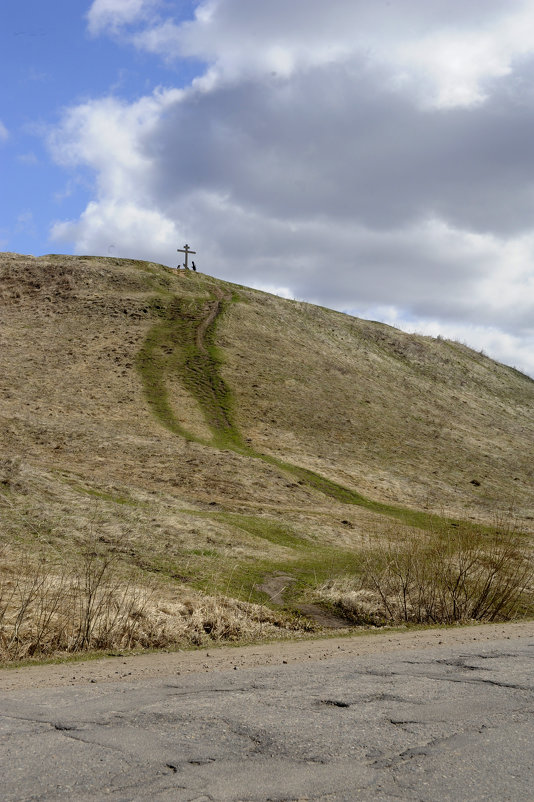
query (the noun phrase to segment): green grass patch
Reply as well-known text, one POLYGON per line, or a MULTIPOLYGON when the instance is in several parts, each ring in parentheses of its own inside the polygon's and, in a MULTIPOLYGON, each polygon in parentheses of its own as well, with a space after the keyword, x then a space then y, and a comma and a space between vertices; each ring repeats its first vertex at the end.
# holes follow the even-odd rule
POLYGON ((137 358, 137 367, 142 379, 145 397, 151 410, 160 423, 172 432, 189 440, 205 442, 189 432, 177 420, 170 403, 166 382, 171 375, 178 377, 184 387, 198 403, 207 422, 213 433, 213 445, 220 448, 244 449, 244 442, 233 420, 233 396, 220 374, 221 355, 215 345, 216 318, 209 324, 201 339, 197 332, 210 311, 209 301, 203 298, 182 298, 174 295, 169 304, 153 302, 153 310, 161 317, 161 321, 151 328, 137 358))
POLYGON ((210 518, 228 524, 249 534, 266 540, 274 544, 296 549, 306 548, 311 544, 308 540, 295 534, 287 525, 281 524, 277 521, 267 519, 254 516, 248 516, 231 513, 217 513, 210 514, 210 518))
POLYGON ((173 332, 166 321, 157 324, 151 328, 136 358, 136 366, 141 377, 144 394, 150 409, 160 424, 172 432, 188 440, 198 440, 180 424, 175 415, 170 402, 166 382, 166 377, 177 359, 173 342, 173 332))
POLYGON ((251 536, 290 550, 284 557, 258 558, 251 555, 242 557, 218 555, 213 561, 204 561, 202 568, 194 567, 195 577, 192 584, 207 592, 218 592, 238 598, 271 605, 267 595, 257 588, 269 574, 284 573, 296 580, 288 588, 285 594, 286 607, 290 609, 307 599, 312 589, 333 576, 358 573, 362 561, 358 552, 329 545, 321 545, 297 534, 288 526, 272 519, 231 513, 196 512, 197 516, 223 523, 251 536))
POLYGON ((189 553, 199 556, 219 558, 220 554, 219 552, 213 549, 191 549, 189 553))
MULTIPOLYGON (((230 390, 220 375, 221 355, 215 344, 216 316, 205 330, 202 343, 198 342, 198 330, 210 310, 204 300, 196 300, 186 301, 176 297, 171 303, 169 309, 169 317, 173 332, 181 344, 182 361, 181 366, 181 376, 184 386, 198 402, 214 435, 214 445, 221 447, 243 447, 243 440, 233 420, 233 398, 230 390)), ((225 309, 221 300, 220 313, 225 309)))

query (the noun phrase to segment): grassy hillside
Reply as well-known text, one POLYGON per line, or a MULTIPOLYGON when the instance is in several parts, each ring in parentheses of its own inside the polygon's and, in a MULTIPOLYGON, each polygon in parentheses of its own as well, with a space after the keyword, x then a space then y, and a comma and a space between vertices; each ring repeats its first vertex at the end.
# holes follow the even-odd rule
POLYGON ((3 595, 7 599, 21 576, 35 576, 35 560, 46 560, 48 586, 68 567, 79 574, 108 562, 118 589, 153 587, 150 601, 143 602, 144 636, 130 642, 163 644, 184 637, 199 642, 211 637, 256 637, 314 626, 314 622, 336 623, 323 610, 347 615, 346 594, 370 591, 355 586, 370 558, 400 544, 448 542, 460 533, 466 543, 483 543, 486 552, 517 529, 527 550, 534 527, 533 479, 534 381, 457 343, 402 333, 390 327, 227 283, 202 274, 174 270, 150 263, 91 257, 48 256, 40 258, 0 255, 0 534, 3 551, 3 595))

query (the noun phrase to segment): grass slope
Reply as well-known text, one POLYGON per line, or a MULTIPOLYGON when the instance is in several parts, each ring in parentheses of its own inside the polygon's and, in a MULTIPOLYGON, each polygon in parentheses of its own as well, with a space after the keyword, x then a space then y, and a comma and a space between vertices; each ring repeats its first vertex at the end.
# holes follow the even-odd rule
POLYGON ((317 587, 336 577, 358 575, 364 555, 407 537, 410 527, 417 527, 423 539, 441 537, 459 528, 475 537, 498 538, 511 507, 522 531, 533 531, 532 465, 527 449, 534 436, 534 384, 529 378, 454 343, 404 334, 385 326, 228 284, 204 275, 173 271, 155 264, 87 257, 24 257, 5 255, 0 259, 0 295, 4 319, 0 357, 0 478, 1 536, 14 566, 21 552, 76 558, 91 539, 120 562, 159 582, 160 607, 170 595, 197 592, 227 594, 244 601, 269 601, 258 588, 265 576, 282 571, 296 580, 284 598, 291 608, 311 599, 317 587))
MULTIPOLYGON (((138 365, 145 389, 147 401, 162 424, 175 433, 190 440, 196 439, 179 424, 169 402, 166 380, 174 374, 179 376, 183 385, 199 403, 213 436, 209 444, 221 448, 230 448, 251 457, 262 459, 297 477, 304 484, 345 504, 358 505, 377 513, 393 517, 410 526, 435 529, 440 526, 457 525, 457 521, 448 520, 443 517, 366 498, 361 494, 314 472, 269 455, 262 454, 247 444, 233 420, 233 397, 220 372, 224 360, 215 345, 217 318, 224 310, 220 292, 214 292, 220 299, 207 304, 203 298, 185 301, 174 296, 163 313, 164 321, 151 329, 139 355, 138 365), (209 320, 209 324, 199 337, 203 324, 209 320)), ((164 299, 159 299, 156 305, 159 310, 164 310, 164 299)))

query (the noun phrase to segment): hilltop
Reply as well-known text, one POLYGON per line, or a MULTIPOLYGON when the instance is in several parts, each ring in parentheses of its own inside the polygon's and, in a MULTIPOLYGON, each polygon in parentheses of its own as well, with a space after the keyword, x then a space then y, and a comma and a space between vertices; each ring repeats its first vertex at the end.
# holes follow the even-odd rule
POLYGON ((181 604, 183 586, 194 600, 207 592, 237 599, 246 618, 254 601, 274 607, 268 626, 284 628, 288 615, 272 597, 285 586, 285 606, 305 612, 320 584, 356 570, 361 552, 412 534, 467 526, 481 534, 513 525, 523 533, 534 532, 532 444, 534 440, 534 380, 458 343, 400 332, 388 326, 218 280, 208 275, 125 259, 52 255, 38 258, 3 253, 0 257, 0 493, 2 538, 12 560, 42 551, 75 559, 89 535, 103 549, 159 581, 161 594, 181 604))

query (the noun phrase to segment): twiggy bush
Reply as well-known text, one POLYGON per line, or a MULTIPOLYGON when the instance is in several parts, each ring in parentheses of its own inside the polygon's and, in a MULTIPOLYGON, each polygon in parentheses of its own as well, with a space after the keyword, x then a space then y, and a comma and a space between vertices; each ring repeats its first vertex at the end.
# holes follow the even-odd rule
POLYGON ((74 652, 89 649, 126 648, 141 644, 144 636, 142 623, 146 606, 150 598, 150 590, 138 587, 132 577, 124 579, 110 556, 86 551, 76 565, 61 566, 48 559, 23 559, 18 555, 11 555, 11 570, 5 565, 0 577, 0 657, 3 661, 52 654, 59 651, 74 652))
POLYGON ((532 611, 534 606, 533 590, 534 570, 530 556, 521 537, 511 532, 489 538, 462 529, 446 535, 437 533, 430 541, 421 531, 412 531, 404 541, 390 544, 382 550, 364 555, 362 562, 362 571, 359 577, 332 581, 319 588, 319 597, 339 607, 354 623, 379 625, 406 623, 427 623, 445 624, 472 620, 483 621, 509 620, 532 611))
POLYGON ((299 629, 298 623, 292 622, 261 606, 224 598, 207 597, 193 591, 175 590, 175 599, 163 601, 157 586, 147 587, 146 578, 134 573, 126 574, 114 556, 99 550, 89 543, 76 563, 62 566, 49 559, 30 559, 11 552, 0 554, 0 660, 4 662, 91 650, 126 650, 134 648, 162 648, 174 645, 199 645, 217 641, 230 641, 287 635, 299 629))

